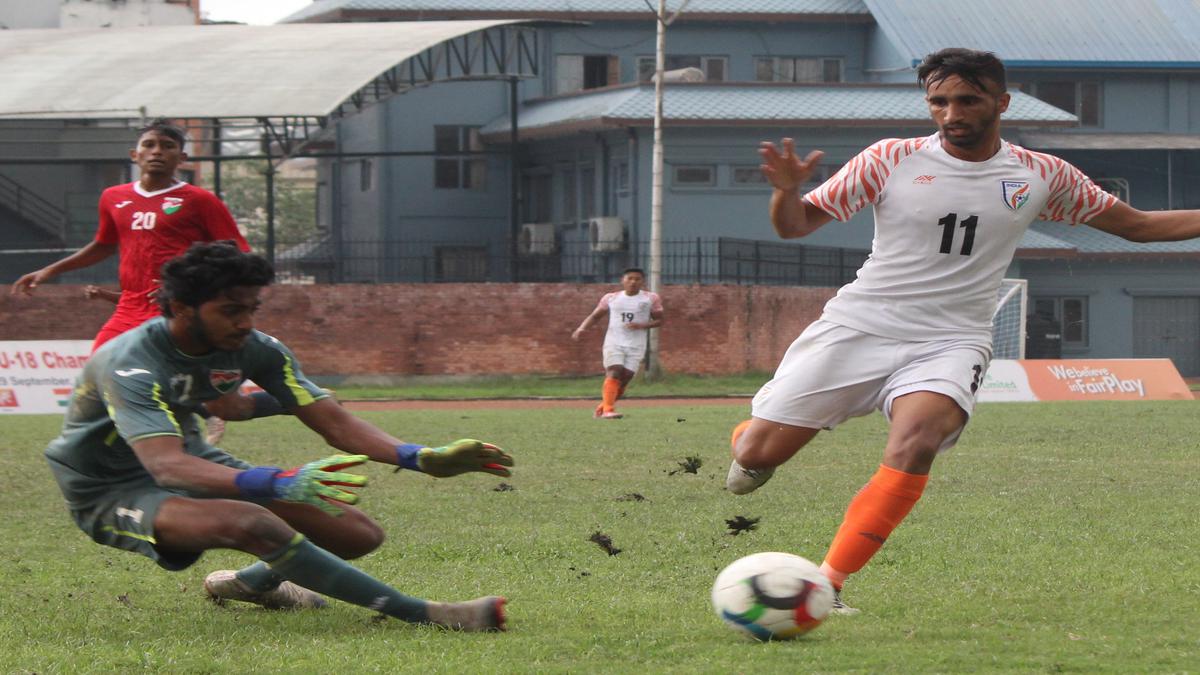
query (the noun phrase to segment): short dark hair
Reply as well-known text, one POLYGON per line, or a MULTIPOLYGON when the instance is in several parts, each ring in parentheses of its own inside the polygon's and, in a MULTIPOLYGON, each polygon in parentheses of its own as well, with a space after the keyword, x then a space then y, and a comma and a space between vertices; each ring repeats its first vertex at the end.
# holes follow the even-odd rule
POLYGON ((219 296, 228 289, 241 286, 268 286, 273 282, 275 274, 271 264, 259 254, 242 252, 233 240, 193 243, 186 252, 166 262, 160 271, 161 286, 157 294, 158 301, 164 315, 169 317, 173 315, 170 309, 170 301, 176 300, 188 306, 197 307, 219 296))
POLYGON ((638 273, 645 277, 645 273, 643 269, 638 267, 629 267, 624 269, 622 273, 622 277, 627 274, 632 273, 638 273))
POLYGON ((999 85, 1001 94, 1007 90, 1005 65, 993 52, 956 48, 947 48, 927 55, 919 66, 917 72, 919 85, 926 88, 943 80, 950 76, 957 76, 981 91, 988 92, 989 88, 983 80, 989 80, 999 85))
POLYGON ((147 133, 152 132, 166 136, 174 140, 183 149, 186 143, 186 135, 183 129, 164 117, 159 117, 152 120, 144 126, 139 129, 137 133, 137 140, 147 133))

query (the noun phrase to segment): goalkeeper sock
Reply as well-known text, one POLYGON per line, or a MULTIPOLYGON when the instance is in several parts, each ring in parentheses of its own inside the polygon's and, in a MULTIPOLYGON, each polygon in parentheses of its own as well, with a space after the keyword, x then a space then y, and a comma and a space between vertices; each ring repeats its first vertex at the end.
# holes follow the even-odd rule
POLYGON ((276 573, 264 562, 259 561, 236 572, 235 576, 255 592, 264 592, 272 590, 277 587, 285 579, 276 573))
POLYGON ((620 386, 619 381, 614 378, 606 377, 603 384, 602 391, 603 396, 602 403, 604 412, 610 412, 614 410, 615 404, 619 394, 620 386))
POLYGON ((305 588, 409 622, 429 622, 426 600, 405 595, 354 567, 345 561, 313 544, 298 533, 289 544, 261 559, 277 574, 305 588))
POLYGON ((890 534, 909 513, 921 496, 929 475, 910 474, 880 464, 879 470, 850 502, 843 521, 821 566, 838 589, 848 576, 860 570, 882 546, 890 534))

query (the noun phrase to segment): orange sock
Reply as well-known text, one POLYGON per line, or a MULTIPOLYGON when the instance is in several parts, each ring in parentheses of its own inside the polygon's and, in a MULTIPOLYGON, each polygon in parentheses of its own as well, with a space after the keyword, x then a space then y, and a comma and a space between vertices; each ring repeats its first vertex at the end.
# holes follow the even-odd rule
POLYGON ((602 404, 604 412, 610 412, 614 410, 615 403, 618 397, 620 386, 619 381, 614 378, 606 377, 603 384, 602 391, 602 404))
POLYGON ((830 547, 822 567, 836 587, 840 588, 847 577, 861 569, 881 547, 895 527, 905 518, 919 499, 928 480, 928 475, 911 474, 880 465, 879 470, 850 502, 843 521, 830 547))
POLYGON ((732 431, 730 445, 731 443, 731 450, 735 450, 739 439, 752 423, 752 419, 747 419, 736 425, 732 431))

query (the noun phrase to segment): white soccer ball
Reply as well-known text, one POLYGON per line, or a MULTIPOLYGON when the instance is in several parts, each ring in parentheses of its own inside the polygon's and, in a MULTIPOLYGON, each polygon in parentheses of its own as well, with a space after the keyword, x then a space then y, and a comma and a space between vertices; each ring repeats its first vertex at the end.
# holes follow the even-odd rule
POLYGON ((811 631, 826 618, 832 607, 835 592, 829 580, 814 563, 800 556, 779 552, 762 552, 738 559, 719 573, 712 589, 712 601, 716 614, 734 629, 761 641, 790 639, 811 631))

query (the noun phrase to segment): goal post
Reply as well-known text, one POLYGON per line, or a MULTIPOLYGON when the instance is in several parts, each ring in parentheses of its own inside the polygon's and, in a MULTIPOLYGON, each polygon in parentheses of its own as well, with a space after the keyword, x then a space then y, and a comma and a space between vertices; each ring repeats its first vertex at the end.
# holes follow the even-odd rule
POLYGON ((997 306, 992 320, 993 359, 1023 359, 1025 355, 1027 307, 1028 303, 1028 281, 1024 279, 1011 279, 1007 278, 1002 280, 997 299, 997 306))

